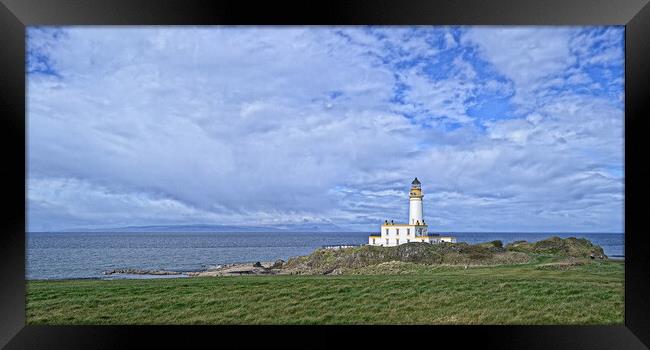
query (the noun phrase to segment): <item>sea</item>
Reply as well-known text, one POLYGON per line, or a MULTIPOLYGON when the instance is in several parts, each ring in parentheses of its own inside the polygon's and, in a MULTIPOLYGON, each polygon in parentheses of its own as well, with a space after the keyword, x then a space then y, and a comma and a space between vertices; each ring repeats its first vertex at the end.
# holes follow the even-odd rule
MULTIPOLYGON (((81 279, 152 278, 156 276, 129 275, 104 275, 105 271, 124 268, 147 270, 163 270, 183 272, 204 270, 214 266, 231 263, 273 261, 311 253, 314 249, 330 245, 359 245, 367 243, 369 233, 365 232, 154 232, 28 232, 27 245, 26 278, 32 280, 55 279, 81 279)), ((505 244, 516 240, 537 241, 553 236, 585 238, 601 246, 610 258, 624 258, 624 233, 543 233, 465 232, 461 233, 440 233, 454 235, 459 242, 476 243, 500 240, 505 244)), ((157 276, 161 278, 171 276, 157 276)))

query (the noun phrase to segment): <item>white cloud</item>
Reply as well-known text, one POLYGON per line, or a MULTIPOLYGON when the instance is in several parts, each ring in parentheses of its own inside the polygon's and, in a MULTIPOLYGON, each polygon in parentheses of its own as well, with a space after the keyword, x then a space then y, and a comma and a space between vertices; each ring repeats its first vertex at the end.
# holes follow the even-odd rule
POLYGON ((405 217, 407 208, 404 198, 411 177, 419 176, 425 188, 425 210, 434 229, 458 230, 541 229, 551 224, 577 230, 604 227, 617 231, 622 221, 622 177, 614 175, 622 165, 622 109, 603 97, 571 91, 548 95, 551 87, 591 82, 583 70, 570 65, 589 56, 589 52, 574 53, 570 44, 577 36, 570 29, 530 28, 470 29, 458 43, 446 28, 381 28, 215 27, 147 28, 73 27, 54 37, 50 31, 30 30, 30 48, 43 56, 30 62, 34 72, 28 76, 28 181, 29 225, 34 229, 165 223, 261 223, 325 221, 360 229, 374 229, 380 220, 405 217), (468 111, 482 95, 510 97, 514 103, 532 110, 513 119, 477 120, 468 111), (480 49, 480 54, 507 79, 486 73, 479 63, 465 55, 469 43, 480 49), (433 76, 425 68, 433 61, 450 67, 444 76, 433 76))
POLYGON ((466 43, 477 45, 481 54, 496 67, 496 69, 514 82, 517 93, 513 101, 527 108, 538 107, 534 104, 536 95, 543 84, 548 84, 548 81, 561 75, 565 69, 576 63, 576 58, 571 53, 571 27, 473 27, 464 34, 463 39, 466 43))

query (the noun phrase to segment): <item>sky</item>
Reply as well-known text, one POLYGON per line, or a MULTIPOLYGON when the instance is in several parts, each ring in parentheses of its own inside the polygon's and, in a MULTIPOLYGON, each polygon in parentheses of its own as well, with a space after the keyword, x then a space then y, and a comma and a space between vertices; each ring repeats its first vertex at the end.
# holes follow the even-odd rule
POLYGON ((384 220, 406 221, 408 217, 408 191, 415 176, 423 183, 425 219, 431 231, 624 232, 624 26, 591 27, 451 27, 429 26, 407 27, 143 27, 69 27, 29 27, 27 31, 27 105, 26 190, 28 231, 186 224, 267 225, 308 223, 337 225, 347 230, 376 231, 384 220))

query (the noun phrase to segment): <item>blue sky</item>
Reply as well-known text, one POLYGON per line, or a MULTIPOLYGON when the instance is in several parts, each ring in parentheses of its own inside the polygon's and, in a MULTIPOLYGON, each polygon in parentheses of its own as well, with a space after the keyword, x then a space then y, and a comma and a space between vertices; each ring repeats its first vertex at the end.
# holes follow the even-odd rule
POLYGON ((407 219, 409 182, 416 176, 423 182, 425 216, 431 231, 520 231, 623 232, 624 27, 594 27, 99 27, 29 27, 27 33, 27 220, 29 231, 150 225, 191 224, 260 225, 303 223, 333 223, 350 230, 375 231, 384 219, 403 221, 407 219))

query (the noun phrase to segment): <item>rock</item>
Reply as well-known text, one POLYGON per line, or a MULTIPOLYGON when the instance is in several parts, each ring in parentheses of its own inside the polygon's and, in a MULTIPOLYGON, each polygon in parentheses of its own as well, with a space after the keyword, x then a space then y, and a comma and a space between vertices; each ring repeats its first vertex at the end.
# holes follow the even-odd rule
POLYGON ((307 256, 290 258, 283 266, 283 270, 294 273, 321 274, 345 273, 349 269, 355 269, 392 261, 432 265, 487 265, 525 263, 532 259, 526 254, 518 252, 508 252, 499 246, 501 242, 494 241, 489 243, 473 245, 465 243, 449 243, 433 244, 413 242, 393 247, 363 246, 346 249, 333 250, 329 249, 319 249, 307 256))
POLYGON ((277 259, 271 267, 271 269, 281 269, 285 263, 285 261, 281 259, 277 259))
POLYGON ((323 274, 327 275, 340 275, 342 274, 342 270, 339 268, 335 268, 334 270, 328 271, 323 274))
POLYGON ((258 261, 259 262, 255 262, 253 265, 253 267, 263 267, 262 264, 258 261))
POLYGON ((573 257, 593 258, 597 255, 602 255, 604 259, 607 258, 603 250, 600 246, 594 244, 587 239, 570 237, 565 239, 556 236, 547 239, 532 243, 521 241, 513 242, 505 246, 506 251, 513 251, 536 254, 573 257))

